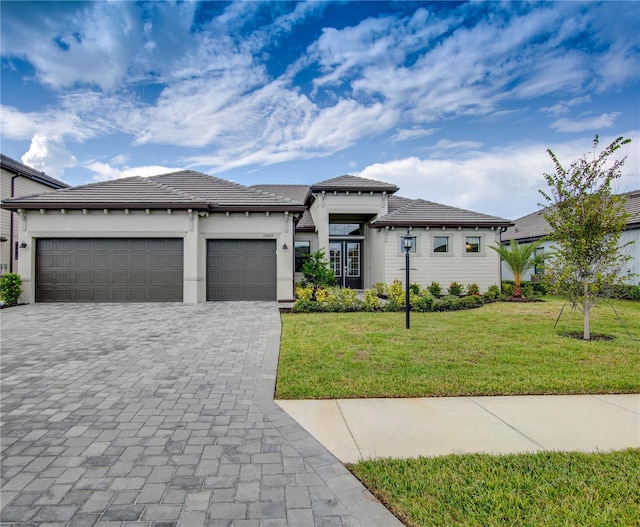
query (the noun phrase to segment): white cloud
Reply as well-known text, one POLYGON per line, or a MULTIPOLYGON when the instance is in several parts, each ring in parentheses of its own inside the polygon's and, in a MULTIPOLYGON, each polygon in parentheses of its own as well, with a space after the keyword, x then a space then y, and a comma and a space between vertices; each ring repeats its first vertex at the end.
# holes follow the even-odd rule
POLYGON ((539 110, 544 113, 549 113, 556 116, 568 113, 573 106, 589 103, 591 102, 591 95, 586 95, 586 96, 574 98, 567 101, 563 101, 559 102, 552 106, 547 107, 543 107, 539 110))
POLYGON ((597 131, 606 128, 612 127, 615 123, 616 119, 620 116, 620 112, 613 112, 587 118, 580 120, 572 120, 564 118, 559 119, 551 124, 551 128, 560 132, 581 132, 589 130, 597 131))
MULTIPOLYGON (((537 210, 543 198, 538 191, 547 189, 544 173, 553 173, 554 167, 546 151, 549 145, 538 143, 511 144, 482 151, 475 150, 455 157, 435 157, 425 158, 411 157, 370 165, 355 175, 396 184, 400 189, 399 195, 415 198, 420 198, 511 219, 517 218, 537 210)), ((615 157, 620 158, 628 154, 623 170, 623 176, 616 185, 615 192, 625 192, 640 188, 640 149, 633 147, 615 157)), ((593 138, 585 137, 577 140, 556 144, 552 149, 565 168, 588 151, 593 138)), ((608 146, 615 137, 600 137, 600 147, 608 146)), ((637 130, 623 136, 637 140, 640 134, 637 130)))
POLYGON ((135 176, 148 177, 182 170, 179 168, 173 168, 157 165, 150 165, 146 166, 118 168, 107 163, 94 161, 83 165, 95 174, 92 178, 93 181, 104 181, 135 176))
POLYGON ((444 139, 439 141, 433 146, 433 150, 442 150, 465 149, 477 149, 482 146, 482 142, 472 141, 453 141, 444 139))
POLYGON ((46 173, 48 175, 57 179, 63 179, 64 171, 65 167, 72 167, 76 165, 77 161, 75 157, 66 149, 64 142, 56 138, 36 135, 32 139, 30 149, 21 157, 21 161, 25 164, 31 167, 46 173))
POLYGON ((423 128, 415 126, 409 129, 398 129, 396 132, 390 139, 391 142, 399 142, 417 139, 428 136, 433 134, 438 130, 435 128, 423 128))

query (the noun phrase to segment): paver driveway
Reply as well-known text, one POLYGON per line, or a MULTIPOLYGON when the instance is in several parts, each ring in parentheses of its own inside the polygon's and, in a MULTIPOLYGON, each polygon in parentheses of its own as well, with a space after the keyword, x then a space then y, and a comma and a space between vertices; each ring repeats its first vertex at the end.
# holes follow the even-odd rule
POLYGON ((35 304, 2 310, 2 431, 2 525, 167 527, 174 526, 275 526, 400 525, 398 521, 359 484, 338 461, 272 401, 280 333, 279 312, 275 303, 236 302, 196 304, 35 304))

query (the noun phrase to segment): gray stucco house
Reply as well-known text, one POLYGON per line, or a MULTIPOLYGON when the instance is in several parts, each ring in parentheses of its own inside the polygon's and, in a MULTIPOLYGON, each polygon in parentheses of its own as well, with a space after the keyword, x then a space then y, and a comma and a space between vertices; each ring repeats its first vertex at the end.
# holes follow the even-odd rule
MULTIPOLYGON (((634 242, 624 250, 629 254, 631 258, 625 271, 627 277, 625 281, 629 284, 640 284, 640 189, 626 193, 627 199, 625 207, 626 212, 630 215, 626 225, 626 229, 621 236, 620 245, 625 245, 629 242, 634 242)), ((528 244, 538 240, 549 234, 550 228, 544 217, 545 210, 543 209, 514 220, 513 225, 506 229, 501 237, 502 243, 509 243, 514 239, 520 244, 528 244)), ((545 241, 536 251, 541 254, 549 254, 553 249, 553 242, 545 241)), ((533 280, 544 271, 541 267, 533 269, 523 276, 523 280, 533 280)), ((503 261, 502 274, 504 280, 513 280, 513 275, 503 261)))
POLYGON ((18 214, 20 248, 19 271, 24 281, 23 301, 121 302, 140 301, 173 301, 193 303, 220 300, 294 300, 294 283, 301 278, 300 267, 305 255, 323 248, 340 285, 360 289, 404 278, 404 255, 400 240, 408 228, 414 240, 411 256, 411 281, 427 285, 435 280, 445 287, 451 282, 477 283, 483 291, 500 280, 500 260, 488 246, 500 239, 500 233, 513 223, 508 220, 427 201, 398 197, 396 185, 345 175, 310 185, 260 185, 249 187, 193 171, 182 171, 150 177, 133 177, 62 189, 32 196, 4 200, 2 207, 18 214))

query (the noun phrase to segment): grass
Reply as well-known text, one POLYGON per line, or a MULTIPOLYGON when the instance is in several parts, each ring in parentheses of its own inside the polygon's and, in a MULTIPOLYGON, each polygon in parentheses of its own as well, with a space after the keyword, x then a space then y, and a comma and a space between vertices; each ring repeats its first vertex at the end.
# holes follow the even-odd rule
POLYGON ((497 456, 478 454, 404 460, 383 459, 363 462, 350 466, 351 471, 406 525, 438 527, 443 526, 489 527, 516 526, 587 526, 591 527, 640 526, 640 449, 630 449, 625 451, 595 454, 547 452, 497 456))
POLYGON ((556 328, 554 324, 563 307, 563 300, 553 298, 541 303, 497 303, 466 311, 411 314, 411 330, 405 330, 405 313, 336 313, 283 315, 283 328, 276 397, 284 399, 540 394, 635 393, 640 390, 640 302, 616 301, 612 304, 625 324, 625 328, 610 305, 605 304, 592 311, 591 333, 612 336, 612 340, 585 341, 562 335, 582 330, 582 314, 566 306, 556 328))

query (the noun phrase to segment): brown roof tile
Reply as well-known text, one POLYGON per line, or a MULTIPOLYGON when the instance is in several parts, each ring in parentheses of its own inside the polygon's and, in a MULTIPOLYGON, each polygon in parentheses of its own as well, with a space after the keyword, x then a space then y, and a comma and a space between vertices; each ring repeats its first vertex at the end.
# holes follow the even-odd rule
POLYGON ((403 198, 389 197, 389 213, 371 222, 372 227, 398 226, 407 227, 413 227, 428 226, 432 227, 451 226, 505 227, 511 224, 510 220, 498 217, 470 211, 420 199, 414 200, 403 198))
POLYGON ((383 192, 394 193, 398 190, 397 186, 387 183, 350 175, 344 175, 313 184, 310 189, 315 192, 327 191, 325 192, 342 191, 383 192))
POLYGON ((149 177, 135 177, 118 179, 59 190, 43 194, 12 199, 3 201, 3 208, 13 209, 64 208, 71 209, 90 208, 128 208, 132 209, 187 208, 214 210, 240 210, 244 211, 261 210, 279 210, 304 211, 304 205, 298 202, 193 171, 179 171, 179 172, 149 177))
POLYGON ((285 197, 298 202, 305 203, 311 194, 311 189, 309 185, 295 185, 273 184, 260 184, 249 187, 258 190, 285 197))

